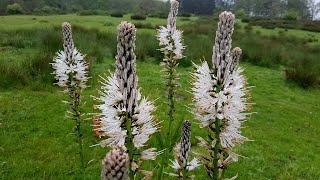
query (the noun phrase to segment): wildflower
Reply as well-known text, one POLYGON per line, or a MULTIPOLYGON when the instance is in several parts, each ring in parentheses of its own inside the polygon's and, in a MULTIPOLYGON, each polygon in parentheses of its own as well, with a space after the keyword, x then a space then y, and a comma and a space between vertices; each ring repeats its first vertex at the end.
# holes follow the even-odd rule
POLYGON ((238 66, 239 59, 242 52, 240 48, 235 48, 231 51, 232 36, 233 32, 235 16, 229 12, 222 12, 219 17, 218 29, 216 33, 215 45, 213 48, 213 69, 211 70, 207 62, 204 62, 200 65, 195 65, 196 70, 192 75, 194 80, 192 89, 194 106, 193 113, 196 119, 200 121, 200 128, 208 128, 208 132, 209 141, 201 137, 196 137, 200 141, 197 146, 204 148, 210 156, 199 154, 210 178, 215 179, 221 179, 223 170, 232 163, 238 161, 238 155, 232 152, 232 148, 248 140, 247 138, 241 135, 241 129, 243 123, 251 113, 246 113, 249 109, 246 101, 249 94, 247 86, 246 78, 242 75, 243 69, 238 66))
MULTIPOLYGON (((176 69, 178 65, 178 61, 183 58, 183 51, 185 48, 182 41, 182 32, 176 28, 176 21, 178 13, 179 6, 179 2, 176 0, 171 0, 171 7, 168 16, 167 27, 161 26, 158 31, 157 38, 159 42, 160 50, 164 55, 163 60, 160 65, 163 66, 162 73, 163 73, 162 77, 166 80, 165 84, 167 87, 167 93, 169 112, 168 111, 169 120, 169 124, 167 128, 167 135, 165 143, 164 143, 166 147, 170 147, 169 152, 173 146, 170 134, 172 130, 171 129, 172 122, 174 121, 175 103, 175 96, 178 89, 181 86, 179 82, 179 74, 176 73, 176 69)), ((162 165, 159 173, 162 174, 167 155, 166 152, 162 160, 162 165)))
POLYGON ((89 78, 88 75, 88 64, 84 61, 85 56, 77 50, 74 44, 72 36, 72 29, 69 23, 66 22, 62 24, 62 28, 64 41, 64 50, 57 53, 54 59, 52 64, 54 71, 53 73, 57 82, 56 84, 63 88, 64 88, 64 92, 68 94, 72 102, 66 102, 72 110, 67 117, 73 120, 75 120, 76 124, 75 129, 77 137, 78 137, 79 151, 80 158, 82 170, 83 173, 84 167, 84 162, 82 148, 82 133, 80 128, 82 122, 81 118, 84 114, 82 113, 81 100, 83 91, 87 86, 86 84, 89 78))
POLYGON ((99 125, 95 127, 95 131, 99 132, 99 135, 105 139, 100 142, 101 147, 107 146, 114 148, 121 146, 128 151, 128 155, 130 160, 130 171, 129 175, 132 180, 137 172, 145 172, 147 177, 151 175, 140 168, 143 161, 148 160, 155 160, 158 155, 162 153, 162 151, 157 152, 155 148, 144 149, 151 135, 158 131, 159 127, 154 115, 152 114, 156 108, 153 102, 142 96, 138 87, 138 77, 136 73, 136 66, 135 43, 136 30, 134 25, 123 21, 118 27, 118 40, 116 62, 116 71, 108 77, 101 77, 101 88, 98 92, 101 96, 93 98, 102 104, 94 106, 101 111, 96 119, 100 119, 99 125))
POLYGON ((175 173, 169 173, 170 176, 178 177, 179 178, 186 179, 190 176, 187 175, 188 172, 193 170, 199 166, 201 166, 200 165, 197 158, 195 158, 191 161, 190 162, 188 161, 189 157, 189 153, 191 148, 191 125, 189 121, 185 121, 182 128, 181 133, 181 138, 180 143, 177 144, 174 149, 174 155, 175 159, 174 160, 170 160, 172 164, 171 165, 172 168, 175 169, 175 173))
POLYGON ((59 82, 56 83, 61 87, 65 88, 65 93, 71 91, 75 88, 80 91, 83 91, 87 87, 86 83, 88 80, 88 65, 83 58, 86 56, 79 52, 74 46, 72 36, 72 32, 71 25, 65 21, 62 25, 64 40, 64 51, 59 51, 56 55, 52 64, 54 70, 53 74, 55 75, 55 79, 59 82))

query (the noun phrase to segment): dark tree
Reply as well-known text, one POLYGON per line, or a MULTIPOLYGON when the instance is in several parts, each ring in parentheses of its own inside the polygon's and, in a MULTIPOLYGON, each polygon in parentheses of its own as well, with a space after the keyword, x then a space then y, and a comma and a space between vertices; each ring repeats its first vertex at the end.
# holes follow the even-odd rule
POLYGON ((180 0, 180 4, 181 3, 183 8, 182 11, 184 12, 198 14, 211 15, 216 7, 216 5, 215 0, 180 0))

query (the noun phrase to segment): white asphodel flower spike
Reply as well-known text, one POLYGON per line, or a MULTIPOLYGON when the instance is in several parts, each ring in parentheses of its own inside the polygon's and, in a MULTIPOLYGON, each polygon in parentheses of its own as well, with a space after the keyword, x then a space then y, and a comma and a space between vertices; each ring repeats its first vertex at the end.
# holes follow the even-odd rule
POLYGON ((166 57, 165 56, 164 61, 172 61, 174 62, 178 60, 183 58, 183 57, 182 53, 185 48, 185 47, 182 43, 182 32, 181 30, 177 30, 176 25, 176 21, 178 13, 179 3, 179 2, 175 0, 171 0, 171 8, 168 16, 168 20, 167 27, 161 26, 159 30, 158 31, 157 39, 159 40, 160 49, 164 54, 165 55, 173 55, 172 59, 167 59, 170 57, 166 57))
POLYGON ((72 36, 72 29, 69 23, 66 22, 62 24, 62 28, 64 43, 64 50, 57 53, 54 59, 52 64, 54 71, 53 73, 57 82, 56 84, 63 88, 64 88, 64 92, 68 94, 70 98, 70 102, 64 101, 65 103, 69 105, 72 110, 68 112, 66 117, 75 121, 76 123, 75 133, 78 137, 79 148, 79 152, 82 169, 83 170, 85 166, 84 161, 82 149, 82 133, 80 128, 82 122, 81 117, 83 117, 81 100, 83 91, 87 86, 86 84, 88 80, 88 65, 85 60, 85 56, 81 53, 75 48, 72 36))
POLYGON ((88 80, 88 65, 84 59, 85 56, 76 49, 73 42, 71 25, 66 22, 62 24, 63 35, 64 37, 64 51, 59 51, 56 55, 52 64, 54 70, 53 74, 55 75, 55 79, 57 80, 57 84, 61 87, 65 88, 65 92, 75 88, 80 91, 84 90, 87 86, 85 85, 88 80))
POLYGON ((141 96, 138 86, 138 77, 136 73, 136 60, 135 49, 136 29, 133 24, 126 22, 122 22, 118 27, 118 40, 116 62, 116 72, 106 77, 101 77, 101 89, 97 92, 101 95, 93 98, 102 104, 94 106, 101 111, 97 116, 98 123, 96 123, 94 131, 101 137, 105 139, 100 142, 101 147, 107 146, 114 148, 120 146, 127 150, 130 161, 130 171, 129 175, 132 180, 137 172, 145 173, 145 176, 150 176, 149 172, 141 169, 141 163, 146 160, 155 160, 158 155, 162 153, 162 151, 157 152, 155 148, 147 148, 147 142, 154 133, 158 131, 159 126, 153 113, 156 108, 153 103, 146 98, 141 96))
POLYGON ((232 37, 234 26, 235 16, 230 12, 222 12, 219 17, 218 29, 216 33, 215 44, 213 48, 213 56, 212 58, 213 66, 212 70, 205 61, 200 65, 195 65, 195 70, 192 74, 193 79, 192 88, 194 106, 193 113, 195 117, 200 123, 200 128, 205 128, 209 131, 207 138, 198 137, 199 142, 198 146, 204 148, 208 154, 200 154, 200 156, 210 178, 217 179, 222 179, 222 171, 229 165, 238 160, 238 155, 231 151, 235 146, 241 144, 248 139, 241 134, 242 125, 251 113, 246 112, 251 109, 247 101, 250 97, 247 86, 246 78, 242 75, 243 69, 238 66, 239 59, 242 52, 240 48, 234 48, 231 52, 232 42, 232 37))
MULTIPOLYGON (((178 30, 176 26, 178 12, 179 6, 179 2, 175 0, 171 0, 171 5, 170 10, 167 21, 167 26, 161 26, 158 31, 157 38, 159 42, 160 50, 164 56, 161 65, 164 68, 160 71, 163 73, 162 76, 165 80, 165 84, 167 92, 168 104, 167 102, 168 108, 168 127, 164 128, 167 130, 164 144, 165 142, 170 151, 174 145, 171 135, 172 131, 172 125, 175 119, 175 108, 176 94, 178 90, 181 86, 179 82, 179 75, 177 72, 177 68, 179 64, 178 61, 183 58, 183 51, 185 48, 182 41, 182 31, 178 30)), ((162 159, 160 173, 161 175, 163 172, 164 166, 167 156, 167 151, 162 159)))

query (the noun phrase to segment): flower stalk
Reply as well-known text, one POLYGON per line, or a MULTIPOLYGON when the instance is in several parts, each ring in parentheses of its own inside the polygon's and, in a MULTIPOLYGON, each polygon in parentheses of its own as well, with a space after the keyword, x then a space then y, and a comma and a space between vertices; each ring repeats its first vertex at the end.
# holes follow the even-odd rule
POLYGON ((129 175, 130 179, 135 179, 137 173, 139 172, 145 175, 145 178, 152 176, 152 172, 141 169, 141 164, 146 160, 155 160, 158 155, 162 153, 162 151, 157 152, 155 148, 147 148, 147 142, 150 138, 150 136, 158 131, 159 125, 156 121, 155 116, 151 114, 155 111, 154 102, 149 101, 147 98, 141 97, 140 91, 138 88, 138 77, 136 73, 136 58, 135 51, 136 29, 133 24, 126 22, 122 22, 118 27, 116 66, 116 71, 109 76, 103 77, 101 75, 101 89, 97 91, 101 96, 93 98, 102 104, 94 106, 102 112, 97 115, 96 120, 100 122, 94 124, 96 124, 94 131, 99 132, 100 137, 105 138, 99 143, 103 147, 108 146, 114 149, 119 146, 123 147, 127 153, 129 158, 129 175))
POLYGON ((75 126, 74 130, 77 137, 77 141, 79 146, 79 152, 81 168, 81 173, 84 171, 85 167, 83 152, 83 136, 81 127, 83 114, 82 109, 83 104, 81 102, 83 90, 87 87, 86 83, 88 79, 88 65, 83 58, 86 56, 81 53, 75 48, 72 36, 72 29, 70 24, 66 22, 62 24, 62 28, 64 43, 64 51, 59 51, 54 59, 52 64, 54 71, 53 73, 57 82, 56 84, 63 88, 65 93, 69 95, 70 99, 70 102, 64 102, 69 106, 72 111, 67 111, 67 118, 75 121, 75 126))
MULTIPOLYGON (((167 94, 168 104, 169 110, 167 114, 169 118, 169 122, 166 133, 165 147, 169 148, 168 151, 170 151, 174 145, 171 137, 172 125, 174 120, 175 108, 175 97, 179 87, 181 86, 179 82, 179 74, 176 73, 176 70, 179 64, 178 61, 183 58, 182 52, 185 48, 182 43, 182 31, 176 29, 176 22, 179 6, 179 2, 175 0, 171 0, 171 6, 170 11, 168 15, 167 27, 161 26, 158 32, 157 38, 159 41, 160 50, 164 55, 163 61, 161 62, 161 66, 163 67, 162 71, 163 75, 162 76, 165 80, 165 84, 167 88, 167 94)), ((163 171, 168 154, 166 151, 165 154, 162 158, 161 166, 159 174, 160 180, 162 177, 163 171)))
POLYGON ((169 110, 168 114, 169 118, 169 125, 167 129, 167 141, 168 139, 167 147, 172 147, 170 135, 171 131, 171 127, 174 120, 175 106, 175 95, 179 87, 181 86, 178 81, 179 79, 179 74, 176 73, 176 69, 178 65, 178 60, 183 58, 182 52, 184 48, 182 41, 182 31, 176 29, 176 20, 179 6, 179 2, 175 0, 171 1, 171 8, 168 16, 168 20, 167 27, 161 26, 158 33, 157 37, 159 41, 160 49, 164 55, 164 58, 161 64, 163 67, 163 73, 162 77, 167 81, 165 83, 167 87, 167 94, 169 110))
MULTIPOLYGON (((211 70, 206 60, 200 65, 195 65, 195 71, 192 75, 194 80, 192 91, 193 95, 193 100, 195 107, 193 113, 196 119, 200 121, 200 128, 206 128, 208 133, 208 138, 196 137, 199 141, 198 146, 206 150, 205 154, 198 153, 210 179, 219 180, 223 179, 224 170, 232 163, 238 160, 239 155, 231 151, 235 146, 241 144, 249 139, 241 135, 242 124, 246 121, 248 115, 253 114, 247 112, 250 108, 251 103, 246 103, 250 96, 247 85, 246 78, 241 74, 243 70, 238 64, 242 52, 240 48, 235 48, 231 51, 233 33, 235 16, 230 12, 222 12, 219 17, 218 29, 216 33, 215 44, 213 48, 213 55, 212 60, 213 67, 211 70)), ((236 176, 230 179, 234 179, 238 176, 236 176)))

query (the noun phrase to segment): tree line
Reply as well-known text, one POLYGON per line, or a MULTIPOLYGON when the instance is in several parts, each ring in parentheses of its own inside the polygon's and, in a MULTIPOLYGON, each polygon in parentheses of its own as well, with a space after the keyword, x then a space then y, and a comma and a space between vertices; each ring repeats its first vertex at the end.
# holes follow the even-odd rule
MULTIPOLYGON (((167 13, 169 2, 157 0, 0 0, 0 14, 35 14, 39 13, 46 14, 55 14, 72 13, 87 10, 100 10, 109 12, 136 13, 144 14, 167 13)), ((217 14, 224 10, 229 10, 250 16, 275 17, 282 17, 287 15, 294 16, 300 19, 315 19, 316 15, 320 13, 320 3, 315 0, 179 0, 181 5, 181 11, 187 13, 209 15, 215 13, 217 14)))

